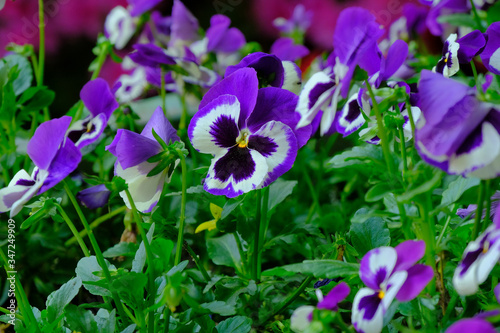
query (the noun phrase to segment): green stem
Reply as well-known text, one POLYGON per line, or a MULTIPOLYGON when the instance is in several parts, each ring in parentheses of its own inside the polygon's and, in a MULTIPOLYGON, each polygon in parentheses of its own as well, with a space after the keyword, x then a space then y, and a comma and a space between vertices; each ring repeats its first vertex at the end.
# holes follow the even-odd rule
POLYGON ((262 191, 263 190, 257 190, 256 211, 256 218, 255 216, 256 227, 255 231, 254 238, 252 261, 253 262, 252 269, 252 279, 258 282, 260 278, 259 275, 260 268, 258 267, 260 262, 260 241, 261 215, 262 191))
POLYGON ((80 246, 85 256, 88 257, 90 256, 90 253, 86 245, 78 231, 75 226, 62 207, 58 204, 56 204, 56 207, 62 217, 65 221, 72 232, 74 236, 73 236, 80 246))
POLYGON ((259 326, 262 325, 274 317, 274 316, 279 314, 287 308, 304 290, 314 279, 314 277, 312 276, 308 276, 294 292, 280 305, 278 309, 271 314, 267 316, 264 320, 259 323, 259 326))
MULTIPOLYGON (((126 211, 127 207, 123 206, 111 212, 101 216, 93 221, 90 225, 90 229, 94 229, 102 223, 106 221, 114 216, 126 211)), ((77 239, 76 235, 71 238, 65 242, 65 246, 69 246, 71 245, 77 241, 77 239)), ((81 237, 85 237, 87 235, 87 231, 85 229, 81 231, 77 234, 81 237)))
POLYGON ((184 246, 187 251, 190 255, 201 273, 206 281, 207 282, 209 282, 211 279, 208 273, 205 269, 200 261, 199 257, 193 250, 186 242, 184 242, 184 246))
POLYGON ((485 195, 485 183, 483 179, 480 183, 478 191, 479 191, 478 195, 478 199, 476 212, 475 219, 471 235, 471 241, 476 239, 478 235, 480 228, 480 223, 482 216, 483 206, 485 195))
POLYGON ((375 96, 371 87, 368 81, 369 80, 365 80, 365 84, 367 88, 369 94, 372 101, 374 111, 376 116, 378 129, 378 135, 380 139, 383 152, 387 167, 389 171, 391 178, 395 175, 394 165, 391 159, 391 154, 389 146, 388 137, 384 127, 382 115, 379 109, 375 96))
POLYGON ((180 213, 179 224, 178 237, 175 258, 174 265, 178 265, 181 260, 182 248, 184 233, 185 218, 186 202, 187 198, 186 194, 187 188, 187 169, 185 157, 183 152, 179 150, 176 150, 181 160, 182 184, 181 212, 180 213))
MULTIPOLYGON (((267 188, 262 189, 263 194, 261 212, 260 226, 259 240, 259 244, 263 247, 268 229, 269 223, 268 225, 268 220, 267 216, 268 214, 269 192, 269 187, 265 187, 267 188)), ((259 249, 258 263, 257 268, 258 269, 257 274, 258 279, 260 279, 261 271, 262 255, 262 251, 259 249)))
MULTIPOLYGON (((434 226, 429 215, 430 214, 429 203, 429 197, 425 194, 424 202, 419 203, 420 213, 422 220, 420 224, 421 229, 422 233, 422 237, 425 242, 426 246, 425 257, 426 264, 432 267, 433 271, 437 270, 436 269, 435 260, 435 237, 434 226)), ((435 284, 433 284, 428 287, 431 292, 434 292, 435 284)))
POLYGON ((103 65, 107 57, 108 53, 108 47, 106 46, 100 48, 100 52, 98 56, 98 61, 97 66, 92 74, 91 79, 92 80, 96 79, 99 75, 103 65))
POLYGON ((485 32, 483 25, 479 16, 475 5, 473 0, 470 0, 471 6, 472 11, 475 22, 476 22, 477 28, 478 29, 483 33, 485 32))
POLYGON ((485 180, 485 192, 486 208, 485 215, 482 226, 482 231, 483 231, 487 228, 489 220, 490 220, 491 204, 491 198, 490 191, 491 183, 491 179, 487 179, 489 180, 485 180))
POLYGON ((165 71, 163 67, 161 69, 161 88, 160 92, 162 100, 162 106, 165 117, 167 117, 166 104, 166 99, 165 80, 165 71))
POLYGON ((477 70, 473 59, 472 61, 471 59, 470 63, 474 78, 476 85, 477 90, 480 96, 484 95, 484 93, 482 87, 482 86, 479 81, 478 78, 477 70))
POLYGON ((459 298, 458 294, 455 293, 448 304, 446 311, 441 322, 444 325, 446 325, 448 321, 450 316, 455 309, 455 305, 459 298))
POLYGON ((178 131, 181 132, 186 128, 188 112, 187 114, 186 95, 186 93, 184 92, 181 96, 182 113, 180 119, 178 131))
POLYGON ((415 123, 411 109, 411 105, 410 101, 409 96, 407 96, 405 106, 408 113, 408 115, 412 132, 412 137, 414 141, 415 133, 415 123))
POLYGON ((354 330, 352 326, 347 326, 341 316, 340 312, 336 312, 335 317, 335 322, 342 330, 342 332, 354 332, 354 330))
POLYGON ((165 306, 165 309, 163 314, 165 323, 164 326, 164 332, 167 333, 169 332, 169 330, 170 316, 171 312, 168 306, 165 306))
POLYGON ((400 142, 401 155, 403 163, 403 171, 402 175, 403 179, 404 180, 408 171, 407 158, 406 154, 406 150, 404 134, 403 127, 399 127, 398 130, 398 131, 400 142))
POLYGON ((39 43, 38 70, 37 79, 38 77, 37 86, 40 87, 43 85, 44 70, 45 54, 45 28, 44 11, 44 7, 43 0, 38 0, 38 5, 39 27, 39 43))
POLYGON ((237 245, 238 251, 240 255, 242 266, 242 272, 241 272, 243 276, 247 276, 248 269, 247 268, 247 260, 243 260, 245 257, 242 244, 237 232, 233 232, 233 234, 235 241, 237 245))
MULTIPOLYGON (((133 216, 145 247, 146 254, 146 258, 148 265, 147 271, 149 276, 148 281, 148 288, 149 292, 148 303, 148 308, 152 307, 154 304, 156 294, 154 280, 155 282, 155 276, 152 263, 153 263, 153 254, 148 240, 147 235, 142 225, 142 221, 141 220, 134 202, 132 197, 128 189, 126 189, 125 192, 131 207, 133 216)), ((149 312, 148 319, 148 332, 153 333, 154 331, 154 310, 149 312)), ((142 312, 142 310, 139 311, 142 312)))
MULTIPOLYGON (((63 180, 62 182, 65 190, 77 213, 87 233, 92 246, 96 255, 96 258, 104 274, 106 280, 111 287, 112 278, 101 251, 96 240, 92 230, 89 225, 77 201, 67 183, 63 180)), ((126 317, 121 301, 116 291, 111 291, 112 297, 120 317, 122 318, 126 317)))
POLYGON ((454 211, 455 213, 456 207, 456 205, 453 205, 453 206, 450 213, 447 218, 439 236, 437 240, 436 241, 436 245, 441 248, 440 244, 448 226, 451 221, 452 215, 454 211))

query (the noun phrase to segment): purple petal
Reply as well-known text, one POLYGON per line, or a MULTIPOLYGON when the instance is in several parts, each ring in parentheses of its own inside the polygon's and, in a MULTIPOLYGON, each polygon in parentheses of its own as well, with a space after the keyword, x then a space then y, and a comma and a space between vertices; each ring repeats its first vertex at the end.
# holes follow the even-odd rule
POLYGON ((340 112, 338 119, 336 123, 336 130, 344 136, 349 135, 358 129, 365 123, 365 119, 362 112, 360 105, 358 103, 358 93, 352 95, 344 106, 340 112))
POLYGON ((362 259, 360 265, 360 272, 359 274, 361 279, 365 284, 365 285, 374 290, 380 290, 382 283, 386 282, 392 273, 397 261, 397 253, 395 249, 390 247, 381 247, 368 251, 362 259))
POLYGON ((101 113, 105 115, 107 121, 115 109, 116 110, 119 105, 115 99, 107 83, 104 79, 98 78, 97 79, 90 81, 86 84, 84 86, 80 92, 80 97, 84 104, 94 117, 101 113))
POLYGON ((99 138, 107 124, 107 120, 106 115, 102 113, 89 120, 82 123, 83 127, 76 131, 72 131, 73 125, 68 133, 68 137, 74 142, 76 146, 80 149, 93 143, 99 138), (72 139, 77 137, 77 140, 72 139))
POLYGON ((229 53, 237 51, 244 45, 246 41, 244 36, 240 30, 236 28, 229 28, 231 20, 226 16, 221 14, 213 15, 210 21, 211 25, 207 31, 206 36, 208 39, 207 51, 224 52, 229 53))
POLYGON ((24 170, 22 169, 17 172, 9 183, 7 187, 0 189, 0 213, 3 213, 9 211, 16 201, 22 198, 25 193, 29 191, 30 188, 36 184, 35 180, 24 170))
POLYGON ((430 266, 419 264, 417 264, 407 270, 408 276, 406 280, 401 288, 395 297, 401 302, 406 302, 411 300, 415 298, 425 287, 432 279, 434 274, 432 269, 430 266))
POLYGON ((493 325, 487 321, 483 319, 471 318, 466 318, 468 319, 463 319, 456 322, 447 329, 446 332, 447 333, 480 332, 483 333, 495 333, 497 332, 493 325))
POLYGON ((429 30, 433 35, 437 36, 441 36, 443 33, 443 25, 437 21, 440 16, 447 15, 469 11, 468 5, 469 1, 465 0, 441 0, 437 5, 432 7, 429 12, 426 21, 427 26, 429 30))
POLYGON ((475 30, 457 40, 457 43, 461 46, 458 50, 458 58, 460 63, 469 63, 477 55, 482 52, 486 44, 485 36, 479 30, 475 30))
POLYGON ((56 185, 65 178, 72 172, 76 169, 81 160, 81 154, 80 150, 76 147, 72 141, 66 140, 64 144, 57 152, 57 153, 51 162, 48 171, 48 176, 37 194, 40 194, 46 191, 52 187, 56 185))
POLYGON ((270 52, 271 54, 275 55, 283 61, 287 60, 290 61, 296 61, 296 60, 304 57, 309 54, 309 50, 303 45, 295 45, 293 39, 288 37, 281 37, 274 42, 271 47, 270 52))
POLYGON ((377 82, 376 86, 379 86, 381 82, 389 79, 404 63, 406 59, 408 52, 408 46, 405 41, 400 40, 396 40, 391 46, 388 51, 387 58, 383 59, 382 61, 379 78, 377 82))
POLYGON ((156 140, 152 133, 152 129, 154 129, 156 133, 167 145, 176 141, 180 141, 180 139, 174 127, 173 127, 165 116, 162 107, 158 106, 148 122, 141 133, 141 135, 152 140, 156 140))
POLYGON ((284 71, 281 60, 274 55, 267 54, 262 52, 256 52, 251 54, 250 54, 242 59, 239 64, 232 66, 228 66, 225 73, 226 77, 239 69, 247 67, 253 68, 256 70, 258 77, 263 79, 269 86, 281 88, 283 84, 284 78, 284 71))
POLYGON ((349 295, 350 291, 350 287, 344 282, 340 282, 339 284, 332 289, 322 301, 317 304, 317 309, 326 309, 334 311, 337 311, 338 307, 338 303, 342 301, 349 295))
MULTIPOLYGON (((272 87, 258 89, 258 93, 257 102, 253 111, 247 121, 247 125, 250 131, 254 132, 267 122, 274 120, 279 121, 289 126, 290 128, 295 129, 300 119, 300 114, 294 111, 298 100, 296 95, 286 90, 272 87)), ((309 125, 294 131, 295 136, 296 136, 299 148, 305 145, 311 136, 311 126, 309 125)))
POLYGON ((127 0, 131 6, 130 13, 133 16, 138 16, 142 14, 151 9, 162 1, 163 0, 127 0))
POLYGON ((397 260, 396 265, 394 269, 395 271, 402 270, 407 270, 415 264, 419 260, 424 256, 425 252, 425 242, 421 240, 416 241, 414 240, 409 240, 404 242, 403 242, 396 246, 395 249, 397 253, 397 260))
POLYGON ((357 332, 381 332, 383 325, 383 319, 385 311, 381 305, 381 299, 378 291, 375 291, 368 288, 361 288, 356 295, 353 302, 351 317, 352 322, 357 332))
POLYGON ((412 3, 405 3, 402 10, 404 18, 406 16, 407 31, 415 35, 420 35, 424 33, 427 29, 426 24, 426 19, 429 9, 426 7, 420 6, 416 4, 412 3))
POLYGON ((284 80, 283 84, 281 88, 289 91, 299 96, 302 86, 302 73, 299 67, 294 62, 288 61, 281 61, 284 69, 284 80))
POLYGON ((254 109, 257 98, 259 83, 258 84, 257 74, 255 70, 251 68, 243 68, 228 76, 212 87, 203 97, 199 106, 199 110, 200 110, 213 100, 222 95, 234 95, 237 99, 240 105, 241 110, 239 115, 238 126, 243 128, 249 115, 254 109))
POLYGON ((481 54, 481 58, 486 68, 491 72, 495 74, 500 75, 500 22, 493 22, 488 28, 486 32, 487 41, 484 49, 481 54))
POLYGON ((165 50, 154 44, 149 43, 147 44, 136 44, 133 46, 136 51, 129 54, 130 59, 131 59, 136 63, 143 66, 150 67, 155 67, 163 64, 168 65, 172 65, 177 64, 173 57, 170 56, 165 53, 165 50))
POLYGON ((87 208, 91 209, 95 209, 103 206, 107 204, 109 197, 111 193, 104 184, 101 184, 85 189, 81 191, 76 195, 77 199, 81 201, 87 208))
POLYGON ((198 21, 188 9, 184 5, 180 0, 174 0, 171 18, 172 18, 171 31, 171 39, 168 46, 174 46, 178 40, 183 41, 194 41, 198 39, 198 34, 199 26, 198 21))
POLYGON ((223 152, 228 148, 235 146, 237 142, 236 140, 240 134, 238 125, 238 121, 240 114, 240 105, 236 97, 232 95, 220 95, 202 108, 200 104, 200 109, 193 117, 188 127, 188 136, 194 148, 201 152, 214 155, 223 152))
POLYGON ((33 136, 27 146, 27 152, 30 157, 38 168, 47 170, 58 152, 59 147, 63 141, 67 130, 71 122, 72 118, 68 116, 62 116, 64 117, 50 120, 41 124, 36 130, 33 136))
POLYGON ((106 148, 115 155, 122 168, 125 169, 135 166, 146 161, 151 157, 161 152, 162 149, 159 143, 142 135, 126 130, 119 130, 114 140, 111 145, 106 148))

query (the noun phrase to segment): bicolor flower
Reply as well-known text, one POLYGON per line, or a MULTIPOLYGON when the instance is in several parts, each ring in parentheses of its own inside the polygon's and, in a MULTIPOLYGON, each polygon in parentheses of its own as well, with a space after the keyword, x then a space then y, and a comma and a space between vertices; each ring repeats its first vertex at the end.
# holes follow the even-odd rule
POLYGON ((117 99, 120 103, 128 103, 141 96, 148 84, 147 78, 147 74, 145 68, 139 66, 134 69, 130 74, 123 74, 119 77, 117 81, 120 85, 118 89, 116 90, 115 95, 117 99))
POLYGON ((252 68, 242 68, 231 74, 211 88, 205 95, 200 103, 199 110, 192 119, 188 128, 188 134, 194 148, 203 153, 212 154, 213 158, 203 188, 210 193, 217 195, 225 195, 231 198, 250 191, 267 186, 292 167, 297 153, 297 149, 305 144, 311 135, 310 128, 293 132, 300 116, 294 112, 297 96, 286 90, 270 87, 260 89, 256 71, 252 68))
POLYGON ((458 72, 459 68, 458 56, 457 55, 460 45, 456 42, 457 38, 457 34, 451 34, 447 39, 444 44, 442 54, 442 58, 438 62, 436 66, 431 71, 439 73, 446 77, 452 76, 458 72))
POLYGON ((68 115, 63 117, 51 120, 41 124, 36 130, 27 147, 27 153, 36 166, 30 176, 25 170, 20 170, 13 178, 7 187, 0 190, 0 212, 5 212, 10 211, 10 216, 13 217, 18 214, 25 204, 35 195, 43 193, 54 186, 76 169, 81 159, 81 155, 80 151, 71 140, 67 140, 66 133, 72 119, 68 115))
POLYGON ((86 83, 80 92, 80 97, 86 107, 90 112, 89 116, 82 120, 79 120, 72 124, 68 131, 68 138, 74 142, 77 148, 81 149, 95 142, 100 136, 104 130, 112 113, 119 107, 119 105, 105 80, 98 78, 86 83))
MULTIPOLYGON (((165 143, 180 141, 176 131, 165 117, 162 108, 158 107, 155 111, 143 130, 140 134, 122 129, 118 130, 114 140, 106 149, 118 158, 115 164, 115 174, 126 180, 130 194, 138 210, 142 212, 150 212, 158 202, 165 182, 169 182, 173 170, 168 168, 157 174, 150 177, 147 176, 159 163, 148 163, 148 159, 158 154, 162 151, 162 147, 155 139, 152 132, 153 129, 165 143)), ((120 194, 128 208, 132 208, 125 192, 120 192, 120 194)))
POLYGON ((480 235, 477 239, 469 243, 464 252, 462 258, 455 271, 453 278, 453 284, 458 294, 463 295, 471 295, 477 292, 480 286, 488 277, 491 271, 500 259, 500 209, 497 207, 492 225, 487 228, 484 233, 480 235))
POLYGON ((417 123, 415 136, 417 149, 424 160, 433 165, 451 174, 460 174, 485 179, 493 178, 500 174, 500 112, 495 105, 479 101, 475 96, 475 89, 441 75, 424 70, 421 74, 419 85, 419 106, 422 112, 422 116, 417 123))
POLYGON ((313 312, 315 308, 320 309, 334 311, 339 311, 338 304, 348 296, 350 292, 350 287, 345 282, 341 282, 333 288, 330 291, 325 298, 320 289, 316 289, 316 294, 318 299, 318 303, 316 307, 308 305, 298 307, 300 308, 295 309, 290 319, 290 327, 293 332, 300 333, 306 331, 313 319, 313 312))
POLYGON ((323 111, 320 128, 320 134, 324 135, 331 130, 336 118, 337 105, 341 97, 347 98, 355 68, 359 66, 371 76, 380 70, 381 54, 376 42, 383 32, 375 21, 375 17, 366 9, 355 7, 345 9, 339 16, 334 35, 334 44, 335 48, 329 59, 330 63, 329 69, 314 74, 305 85, 300 95, 297 111, 302 115, 299 127, 310 124, 321 110, 323 111))
POLYGON ((486 68, 491 72, 495 74, 500 75, 500 22, 493 22, 488 28, 486 32, 486 37, 487 41, 483 51, 480 56, 486 68))
POLYGON ((395 247, 382 247, 371 250, 361 259, 360 277, 367 287, 360 289, 354 298, 352 310, 352 322, 357 332, 372 333, 382 332, 384 315, 395 297, 399 302, 406 302, 415 298, 426 286, 433 276, 432 267, 415 263, 423 257, 425 250, 425 242, 408 240, 395 247))
POLYGON ((119 50, 124 48, 127 44, 135 32, 135 24, 128 10, 121 6, 117 6, 111 10, 106 19, 104 25, 104 31, 105 35, 114 46, 119 50))

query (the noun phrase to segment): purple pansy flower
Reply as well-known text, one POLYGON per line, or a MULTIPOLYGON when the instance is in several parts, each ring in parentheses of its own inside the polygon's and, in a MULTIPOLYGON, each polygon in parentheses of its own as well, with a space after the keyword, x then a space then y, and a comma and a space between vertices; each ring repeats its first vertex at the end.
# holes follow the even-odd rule
POLYGON ((311 129, 293 131, 299 119, 299 115, 294 112, 297 96, 289 91, 272 87, 260 89, 256 71, 251 68, 242 68, 222 80, 207 92, 200 103, 199 110, 194 116, 189 125, 188 134, 194 148, 203 153, 211 154, 214 156, 204 183, 205 190, 213 194, 234 197, 252 190, 267 186, 292 167, 299 147, 303 146, 309 138, 311 129))
POLYGON ((477 239, 469 243, 465 250, 461 260, 456 269, 453 278, 453 284, 458 294, 463 295, 471 295, 477 292, 479 285, 486 280, 489 274, 500 258, 500 206, 497 207, 492 225, 486 229, 484 233, 480 235, 477 239))
MULTIPOLYGON (((466 217, 474 218, 477 210, 477 205, 475 204, 470 204, 467 208, 463 209, 458 209, 456 213, 457 215, 463 219, 468 218, 466 217)), ((500 204, 500 191, 496 191, 491 197, 491 203, 490 216, 488 217, 492 218, 495 214, 497 208, 500 204)), ((481 219, 484 219, 486 214, 486 208, 483 210, 481 219)))
POLYGON ((493 22, 488 28, 486 32, 487 41, 483 51, 480 56, 486 68, 491 72, 495 74, 500 75, 500 22, 493 22))
POLYGON ((129 10, 131 15, 133 16, 137 16, 141 15, 147 11, 151 10, 152 8, 161 2, 161 0, 127 0, 129 4, 129 10))
POLYGON ((306 83, 300 95, 297 110, 302 116, 299 127, 310 124, 316 117, 320 111, 323 111, 320 128, 320 134, 324 135, 329 132, 336 118, 337 105, 340 97, 347 98, 355 68, 359 66, 371 76, 380 71, 381 53, 376 42, 383 32, 375 21, 375 17, 366 9, 355 7, 344 9, 339 16, 334 35, 334 51, 330 57, 330 66, 324 71, 316 73, 306 83))
POLYGON ((106 18, 104 26, 104 31, 105 35, 114 46, 119 50, 124 48, 131 38, 135 32, 135 24, 128 10, 121 6, 117 6, 111 10, 106 18))
POLYGON ((105 80, 100 78, 97 78, 85 84, 80 93, 80 97, 86 107, 90 112, 89 116, 72 124, 68 131, 68 138, 74 142, 77 148, 81 149, 91 144, 97 140, 104 130, 112 113, 119 107, 119 105, 105 80))
POLYGON ((462 319, 456 322, 447 329, 445 333, 456 333, 471 332, 492 333, 496 333, 497 331, 492 324, 485 320, 480 318, 468 318, 466 319, 462 319))
POLYGON ((482 52, 486 44, 486 40, 484 35, 480 30, 475 30, 458 39, 457 42, 460 46, 458 50, 457 56, 460 63, 469 63, 474 57, 482 52))
POLYGON ((175 65, 176 63, 175 59, 171 56, 167 54, 165 50, 158 46, 152 43, 145 44, 136 44, 133 46, 136 51, 129 54, 130 59, 131 59, 136 63, 143 66, 148 67, 157 67, 161 65, 175 65))
POLYGON ((206 30, 207 46, 207 52, 218 52, 231 53, 238 50, 246 43, 246 39, 240 30, 236 28, 230 28, 231 21, 226 15, 218 14, 211 17, 210 22, 210 27, 206 30))
MULTIPOLYGON (((315 290, 318 298, 318 303, 316 307, 318 309, 330 310, 335 312, 339 310, 338 304, 348 296, 350 292, 350 287, 344 282, 341 282, 331 290, 324 298, 320 289, 315 290)), ((301 306, 295 309, 290 319, 290 327, 293 332, 301 333, 307 330, 312 320, 312 315, 315 307, 308 305, 304 306, 301 306)))
POLYGON ((106 205, 109 199, 111 193, 104 184, 100 184, 83 190, 76 195, 77 199, 81 201, 87 208, 91 209, 95 209, 106 205))
MULTIPOLYGON (((146 69, 139 66, 134 69, 130 74, 123 74, 118 78, 117 83, 119 87, 115 92, 115 96, 120 103, 128 103, 141 96, 148 83, 146 69)), ((130 58, 126 57, 123 62, 130 58)))
POLYGON ((271 47, 270 52, 271 54, 275 55, 283 61, 296 61, 296 60, 304 57, 309 54, 309 50, 303 45, 295 45, 292 38, 285 37, 281 37, 274 42, 271 47))
MULTIPOLYGON (((169 181, 169 171, 173 171, 166 169, 155 176, 147 177, 148 173, 156 167, 158 163, 151 163, 146 160, 162 151, 161 145, 157 142, 152 133, 153 128, 165 143, 179 141, 176 131, 165 117, 162 108, 158 107, 155 111, 143 130, 140 134, 122 129, 118 130, 114 140, 106 149, 110 151, 117 159, 115 166, 115 174, 123 178, 127 182, 129 191, 138 210, 142 212, 150 212, 157 203, 161 194, 165 181, 169 181)), ((131 207, 125 192, 121 192, 120 195, 123 199, 127 207, 131 207)))
POLYGON ((469 0, 442 0, 437 2, 428 1, 433 5, 430 9, 426 19, 426 23, 429 30, 433 35, 437 36, 441 36, 444 31, 443 27, 445 24, 439 22, 439 17, 452 14, 463 13, 468 12, 470 8, 469 0))
POLYGON ((479 101, 475 96, 475 89, 441 75, 424 70, 421 74, 419 86, 419 106, 422 112, 422 116, 417 123, 415 136, 417 149, 424 160, 433 165, 438 167, 451 174, 461 174, 484 179, 495 178, 500 172, 500 112, 494 105, 479 101))
POLYGON ((180 0, 174 0, 172 9, 171 20, 171 29, 170 40, 168 46, 170 47, 179 48, 185 45, 188 45, 195 41, 199 39, 198 34, 199 26, 198 21, 193 15, 185 6, 180 0))
POLYGON ((399 302, 406 302, 415 298, 424 288, 433 277, 432 267, 415 263, 423 257, 425 250, 425 242, 408 240, 395 247, 382 247, 371 250, 361 259, 360 277, 367 287, 359 290, 354 299, 352 310, 352 323, 357 331, 367 333, 374 333, 381 332, 383 325, 383 317, 395 297, 399 302))
POLYGON ((308 11, 303 4, 297 4, 295 7, 291 16, 288 20, 281 17, 277 18, 273 21, 273 25, 279 30, 283 33, 290 34, 297 30, 304 32, 308 29, 312 22, 313 15, 313 11, 308 11))
POLYGON ((5 212, 10 211, 10 216, 12 217, 18 214, 23 207, 34 195, 43 193, 58 183, 76 169, 81 159, 81 154, 79 149, 65 135, 71 122, 71 117, 67 116, 51 120, 41 124, 37 129, 28 144, 26 152, 36 166, 30 176, 25 170, 20 170, 13 178, 7 187, 0 190, 0 212, 5 212))

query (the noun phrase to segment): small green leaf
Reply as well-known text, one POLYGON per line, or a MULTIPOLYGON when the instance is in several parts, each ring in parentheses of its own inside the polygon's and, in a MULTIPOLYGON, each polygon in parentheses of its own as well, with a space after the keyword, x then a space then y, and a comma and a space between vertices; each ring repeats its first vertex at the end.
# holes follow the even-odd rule
POLYGON ((64 311, 65 315, 65 320, 69 328, 73 331, 84 333, 93 333, 97 332, 97 323, 91 311, 77 306, 72 304, 69 304, 64 311))
MULTIPOLYGON (((53 101, 55 97, 54 91, 50 90, 45 87, 35 88, 37 89, 36 93, 27 101, 28 103, 23 107, 23 112, 28 112, 37 111, 49 106, 53 101)), ((21 97, 21 100, 24 95, 24 93, 21 97)), ((26 102, 19 102, 24 104, 26 102)))
POLYGON ((317 278, 329 278, 331 279, 339 277, 347 277, 357 275, 359 270, 359 264, 349 263, 337 260, 327 259, 318 259, 316 260, 306 260, 301 263, 282 266, 267 270, 261 273, 264 276, 290 276, 297 273, 301 273, 307 275, 311 275, 317 278))
MULTIPOLYGON (((77 275, 82 281, 84 286, 90 293, 94 295, 105 296, 112 296, 109 290, 100 286, 97 286, 91 283, 94 282, 94 283, 105 279, 101 277, 102 273, 102 269, 99 265, 95 256, 91 256, 82 258, 78 263, 75 271, 77 275), (87 282, 92 282, 90 283, 85 283, 87 282)), ((105 262, 109 270, 116 270, 116 267, 105 260, 105 262)))
POLYGON ((390 244, 390 233, 382 218, 378 217, 367 218, 363 223, 352 223, 350 230, 351 242, 355 249, 356 249, 360 256, 364 256, 368 251, 381 246, 386 246, 390 244))
MULTIPOLYGON (((140 272, 143 270, 146 260, 146 252, 144 242, 142 241, 137 251, 133 261, 132 263, 132 267, 131 271, 134 272, 140 272)), ((154 233, 155 225, 156 224, 152 223, 146 237, 147 237, 149 243, 151 244, 152 239, 154 233)))
POLYGON ((221 315, 222 316, 230 316, 235 314, 236 310, 234 306, 230 305, 225 302, 221 301, 215 301, 208 303, 204 303, 200 305, 201 308, 207 310, 212 313, 221 315))
POLYGON ((71 302, 73 298, 77 295, 82 285, 82 281, 79 277, 75 277, 70 280, 64 284, 57 290, 51 293, 48 297, 46 302, 47 314, 47 320, 52 323, 55 320, 63 313, 65 306, 71 302))
POLYGON ((440 23, 447 23, 457 27, 469 27, 474 29, 478 29, 476 22, 473 17, 472 14, 464 13, 455 13, 457 14, 443 15, 439 16, 436 20, 440 23))
POLYGON ((390 183, 383 182, 375 185, 368 190, 365 195, 365 201, 370 202, 374 202, 383 199, 385 195, 393 190, 390 183))
POLYGON ((122 300, 134 308, 141 306, 144 302, 144 290, 147 283, 147 276, 141 273, 132 272, 128 272, 120 276, 114 278, 111 285, 112 286, 112 290, 117 292, 122 300))
POLYGON ((16 78, 13 82, 13 89, 16 96, 20 95, 22 93, 31 86, 31 83, 33 79, 33 73, 31 65, 29 61, 24 57, 20 55, 16 54, 11 54, 0 60, 0 69, 4 66, 11 68, 17 67, 16 71, 19 73, 16 78))
POLYGON ((96 322, 98 327, 98 332, 101 333, 113 333, 115 332, 116 322, 116 309, 113 309, 110 313, 108 310, 101 308, 97 313, 95 317, 96 322))
POLYGON ((239 251, 235 240, 233 234, 226 234, 221 237, 217 238, 211 238, 207 239, 207 250, 209 256, 215 264, 220 265, 228 266, 236 268, 237 270, 241 270, 241 259, 239 251))
POLYGON ((461 176, 457 176, 457 177, 454 181, 450 182, 447 189, 443 191, 442 195, 441 206, 447 206, 458 201, 464 192, 470 188, 479 185, 480 180, 476 178, 465 178, 461 176))
POLYGON ((268 209, 271 210, 286 199, 292 192, 295 186, 297 185, 298 181, 287 181, 279 179, 271 184, 269 188, 269 204, 268 209))
POLYGON ((219 323, 216 327, 218 333, 231 333, 235 332, 242 333, 248 333, 251 329, 252 321, 250 318, 242 316, 234 316, 223 321, 219 323))
POLYGON ((139 246, 135 243, 129 242, 121 242, 117 244, 103 252, 103 256, 107 258, 112 258, 122 256, 126 256, 130 257, 134 256, 139 246))

